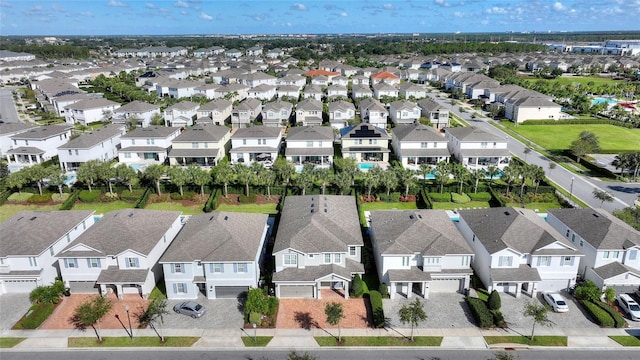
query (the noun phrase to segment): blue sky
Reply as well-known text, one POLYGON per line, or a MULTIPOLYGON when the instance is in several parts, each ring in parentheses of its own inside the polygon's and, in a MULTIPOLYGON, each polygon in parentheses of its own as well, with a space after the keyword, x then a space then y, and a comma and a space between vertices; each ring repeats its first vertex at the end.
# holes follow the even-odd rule
POLYGON ((191 34, 294 34, 321 33, 423 33, 533 31, 581 31, 640 30, 640 0, 390 0, 294 1, 272 0, 23 0, 0 0, 0 35, 168 35, 191 34))

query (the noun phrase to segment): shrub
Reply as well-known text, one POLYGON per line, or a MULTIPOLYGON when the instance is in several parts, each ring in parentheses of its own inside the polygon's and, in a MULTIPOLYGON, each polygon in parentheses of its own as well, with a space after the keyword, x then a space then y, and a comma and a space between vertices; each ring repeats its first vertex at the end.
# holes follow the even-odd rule
POLYGON ((249 315, 249 323, 254 324, 260 324, 262 319, 262 314, 261 314, 257 312, 251 312, 249 315))
POLYGON ((35 204, 39 204, 51 202, 52 198, 50 193, 46 193, 42 195, 36 194, 32 195, 27 201, 28 203, 35 204))
POLYGON ((383 306, 382 301, 382 295, 377 291, 373 290, 369 292, 369 299, 371 306, 373 317, 373 326, 376 328, 384 328, 386 321, 384 314, 383 306))
POLYGON ((492 312, 495 326, 502 328, 506 328, 507 326, 501 311, 497 310, 492 312))
POLYGON ((610 306, 600 301, 598 301, 594 303, 604 310, 611 316, 614 321, 614 327, 618 328, 622 328, 627 326, 627 324, 625 320, 620 314, 620 313, 610 306))
POLYGON ((451 200, 451 193, 445 192, 441 194, 439 193, 429 193, 428 195, 431 201, 434 202, 450 202, 451 200))
POLYGON ((81 190, 79 196, 80 201, 88 203, 95 202, 96 202, 101 193, 100 191, 95 191, 81 190))
POLYGON ((220 191, 216 189, 217 190, 213 190, 211 194, 207 200, 203 209, 205 213, 211 212, 217 208, 218 204, 218 200, 220 195, 220 191))
POLYGON ((580 300, 595 302, 599 301, 600 297, 602 293, 601 291, 592 281, 588 280, 576 286, 575 291, 575 297, 580 300))
POLYGON ((490 188, 489 191, 492 196, 492 198, 489 204, 493 207, 506 207, 506 201, 492 188, 490 188))
POLYGON ((68 193, 64 193, 61 195, 58 193, 54 193, 56 194, 51 194, 51 197, 52 201, 59 203, 61 203, 65 201, 69 198, 70 194, 68 193))
POLYGON ((135 208, 142 208, 146 207, 148 201, 152 190, 151 189, 150 187, 146 189, 143 194, 138 200, 135 205, 135 208))
POLYGON ((480 299, 467 296, 466 300, 474 317, 476 321, 478 326, 482 328, 489 328, 494 326, 494 319, 493 315, 486 306, 485 302, 480 299))
POLYGON ((171 199, 174 200, 182 200, 182 196, 178 193, 171 193, 170 196, 171 199))
POLYGON ((0 193, 0 205, 1 205, 11 196, 12 192, 11 190, 6 190, 0 193))
POLYGON ((470 200, 469 196, 465 194, 451 193, 451 199, 454 203, 465 204, 463 203, 468 203, 470 200))
POLYGON ((477 193, 469 193, 467 194, 471 200, 476 201, 486 201, 486 202, 490 201, 492 196, 491 195, 489 192, 479 192, 477 193))
POLYGON ((595 303, 584 299, 581 303, 594 319, 601 327, 614 327, 615 322, 611 315, 602 308, 595 303))
POLYGON ((77 190, 75 190, 60 207, 59 210, 70 210, 73 206, 79 197, 79 195, 81 191, 77 190))
POLYGON ((352 287, 352 292, 354 297, 361 298, 364 293, 364 289, 363 282, 359 274, 356 274, 354 277, 352 287))
POLYGON ((139 200, 144 193, 145 191, 141 189, 136 189, 132 191, 130 191, 126 190, 121 192, 120 196, 121 200, 129 202, 135 202, 139 200))
POLYGON ((50 303, 43 303, 35 305, 30 308, 31 312, 22 319, 15 325, 15 329, 21 330, 22 329, 36 329, 50 316, 54 309, 54 305, 50 303))
POLYGON ((388 284, 382 283, 379 285, 379 292, 380 292, 382 297, 385 298, 389 298, 388 284))
POLYGON ((385 193, 379 194, 379 197, 381 201, 386 202, 398 202, 400 201, 401 193, 397 192, 393 192, 388 195, 385 193))
POLYGON ((239 194, 238 200, 240 204, 252 204, 256 202, 256 194, 251 194, 248 196, 241 194, 240 196, 239 194))
POLYGON ((487 306, 489 310, 494 310, 492 311, 500 310, 501 306, 501 299, 499 294, 498 291, 494 290, 490 293, 487 303, 487 306))
POLYGON ((276 297, 271 296, 273 297, 268 297, 267 301, 268 307, 267 312, 267 316, 274 318, 278 310, 279 304, 279 299, 276 297))

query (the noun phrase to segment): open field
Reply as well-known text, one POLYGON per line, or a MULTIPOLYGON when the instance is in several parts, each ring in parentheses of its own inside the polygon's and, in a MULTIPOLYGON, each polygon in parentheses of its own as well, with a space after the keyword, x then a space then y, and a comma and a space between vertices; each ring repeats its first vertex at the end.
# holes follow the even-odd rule
POLYGON ((625 81, 621 80, 614 80, 610 78, 590 77, 582 77, 576 76, 574 77, 560 77, 553 79, 544 79, 531 77, 523 78, 526 81, 534 83, 538 81, 542 81, 546 82, 550 85, 557 83, 561 85, 572 85, 576 83, 583 85, 587 85, 589 82, 593 82, 594 86, 607 85, 616 85, 625 81))

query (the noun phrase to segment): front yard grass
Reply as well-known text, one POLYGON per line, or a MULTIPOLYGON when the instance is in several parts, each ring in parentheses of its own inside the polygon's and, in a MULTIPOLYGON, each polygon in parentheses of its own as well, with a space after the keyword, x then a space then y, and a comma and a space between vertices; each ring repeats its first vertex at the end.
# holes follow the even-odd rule
POLYGON ((0 206, 0 222, 4 221, 21 211, 49 210, 58 210, 60 204, 53 205, 49 205, 25 204, 13 204, 6 202, 0 206))
POLYGON ((111 211, 119 210, 129 208, 134 208, 135 204, 120 200, 116 200, 111 202, 92 202, 86 203, 79 201, 76 202, 71 210, 95 210, 95 214, 104 214, 111 211))
POLYGON ((12 202, 22 202, 27 201, 30 197, 34 195, 34 193, 26 192, 14 192, 14 193, 10 195, 7 199, 7 201, 12 202))
POLYGON ((201 338, 199 337, 165 337, 166 343, 161 343, 159 337, 135 337, 132 339, 128 337, 103 337, 103 343, 98 343, 96 337, 68 337, 68 347, 73 348, 98 347, 190 347, 201 338))
POLYGON ((11 348, 18 344, 27 338, 7 337, 0 337, 0 348, 11 348))
POLYGON ((249 204, 235 205, 221 204, 214 210, 218 211, 239 212, 253 213, 270 214, 277 214, 277 204, 273 203, 266 204, 249 204))
POLYGON ((316 342, 321 346, 404 346, 440 346, 443 338, 435 336, 415 336, 413 343, 407 337, 381 336, 342 336, 342 344, 338 344, 336 337, 328 336, 323 336, 321 337, 315 337, 316 342))
POLYGON ((42 303, 33 305, 29 308, 29 312, 14 325, 12 329, 21 330, 28 330, 37 329, 53 312, 55 308, 55 304, 45 303, 42 303))
POLYGON ((487 344, 491 345, 494 344, 520 344, 532 346, 567 346, 567 336, 535 336, 532 342, 528 336, 485 336, 484 338, 487 344))
POLYGON ((464 203, 442 202, 432 202, 433 209, 446 210, 462 209, 471 208, 469 209, 478 208, 489 208, 490 206, 489 202, 475 201, 469 201, 471 202, 464 203))
POLYGON ((622 335, 624 336, 609 336, 609 339, 610 338, 618 343, 623 346, 628 347, 639 347, 640 345, 640 337, 634 336, 626 336, 622 335))
MULTIPOLYGON (((523 205, 527 209, 533 210, 538 209, 539 214, 540 213, 544 213, 548 212, 548 209, 559 209, 563 207, 557 202, 553 202, 555 203, 528 203, 523 205)), ((520 203, 510 203, 510 202, 506 204, 507 207, 511 207, 520 208, 522 207, 520 203)))
POLYGON ((412 210, 417 209, 416 202, 365 202, 360 205, 361 211, 382 210, 390 210, 394 209, 401 210, 412 210))
POLYGON ((194 215, 203 213, 204 204, 200 204, 189 206, 185 206, 178 202, 162 202, 149 204, 144 209, 153 210, 176 211, 180 211, 186 215, 194 215))
POLYGON ((243 336, 241 338, 246 348, 247 347, 264 347, 270 342, 273 337, 271 336, 257 336, 254 342, 254 337, 250 336, 243 336))

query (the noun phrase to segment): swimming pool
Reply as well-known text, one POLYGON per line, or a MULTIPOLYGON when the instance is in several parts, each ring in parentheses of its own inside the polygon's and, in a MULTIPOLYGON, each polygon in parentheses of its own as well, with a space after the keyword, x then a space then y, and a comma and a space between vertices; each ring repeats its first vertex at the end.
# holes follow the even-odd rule
POLYGON ((373 168, 378 165, 368 163, 358 163, 358 168, 361 170, 368 170, 373 168))
POLYGON ((609 98, 597 97, 593 99, 592 99, 591 103, 592 105, 596 105, 601 104, 606 102, 609 105, 607 106, 612 106, 617 104, 618 102, 617 100, 609 98))

